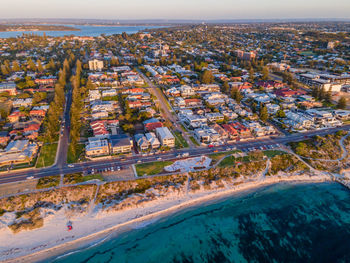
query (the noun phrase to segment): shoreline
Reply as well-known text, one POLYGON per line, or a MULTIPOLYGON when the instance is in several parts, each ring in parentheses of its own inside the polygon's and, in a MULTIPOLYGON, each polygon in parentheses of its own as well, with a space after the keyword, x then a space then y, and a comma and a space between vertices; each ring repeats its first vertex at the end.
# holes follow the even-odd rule
MULTIPOLYGON (((264 187, 280 183, 295 183, 299 184, 306 183, 334 182, 326 176, 310 176, 305 174, 300 176, 280 177, 273 177, 260 181, 254 181, 243 183, 232 188, 228 189, 203 192, 184 198, 180 198, 171 201, 163 200, 165 208, 160 210, 150 211, 150 207, 144 207, 144 213, 137 217, 125 220, 124 222, 116 223, 115 225, 105 226, 101 229, 90 233, 85 236, 81 236, 68 241, 64 240, 59 244, 42 249, 39 249, 33 253, 16 253, 10 254, 6 257, 2 256, 0 260, 10 263, 15 262, 38 262, 50 259, 54 260, 60 256, 64 256, 70 253, 96 245, 108 239, 112 234, 116 236, 139 227, 143 227, 148 224, 185 209, 206 203, 212 201, 217 201, 231 196, 237 193, 242 193, 246 191, 253 191, 258 189, 264 187)), ((122 216, 129 211, 121 211, 119 212, 113 212, 114 216, 122 216)), ((31 249, 44 246, 46 244, 42 244, 31 249)), ((35 232, 36 230, 31 231, 35 232)))

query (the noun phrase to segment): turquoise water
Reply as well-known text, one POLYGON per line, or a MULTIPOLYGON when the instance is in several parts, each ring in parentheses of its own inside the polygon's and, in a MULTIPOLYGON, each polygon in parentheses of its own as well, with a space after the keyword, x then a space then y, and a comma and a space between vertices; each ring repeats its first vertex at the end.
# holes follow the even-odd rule
POLYGON ((228 199, 182 211, 141 228, 120 235, 109 239, 101 244, 52 261, 57 263, 80 262, 100 263, 105 262, 175 262, 182 262, 186 263, 195 262, 350 262, 350 191, 338 184, 332 183, 298 185, 288 184, 279 184, 260 189, 252 193, 247 193, 233 196, 228 199))
POLYGON ((32 32, 33 31, 13 32, 0 32, 0 38, 7 38, 20 36, 24 33, 25 34, 30 34, 34 33, 36 35, 43 35, 44 32, 48 36, 58 37, 63 36, 71 35, 80 36, 89 36, 96 37, 102 34, 108 35, 119 34, 125 32, 129 34, 137 33, 138 31, 143 30, 155 28, 160 28, 163 26, 90 26, 76 25, 72 25, 72 27, 80 29, 80 31, 38 31, 32 32))

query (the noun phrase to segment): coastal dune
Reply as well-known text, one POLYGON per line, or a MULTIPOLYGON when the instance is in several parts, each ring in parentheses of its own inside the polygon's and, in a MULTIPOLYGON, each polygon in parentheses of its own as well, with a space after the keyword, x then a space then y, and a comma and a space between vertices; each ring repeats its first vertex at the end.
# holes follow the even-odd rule
POLYGON ((297 183, 310 182, 322 182, 331 180, 328 176, 321 174, 314 174, 308 173, 289 175, 280 173, 275 176, 262 177, 257 177, 253 179, 237 181, 233 184, 226 184, 225 188, 200 189, 183 193, 183 188, 181 192, 175 191, 164 196, 160 196, 150 201, 142 202, 127 206, 121 209, 103 209, 100 203, 88 211, 84 211, 76 213, 67 213, 66 209, 62 209, 56 212, 48 209, 44 218, 44 223, 43 227, 29 231, 22 231, 16 234, 10 231, 5 222, 0 222, 1 227, 0 230, 0 260, 6 262, 33 262, 55 257, 69 251, 73 251, 93 243, 103 240, 111 234, 115 235, 119 233, 141 227, 182 209, 223 198, 244 191, 250 191, 256 188, 283 182, 297 183), (73 225, 73 231, 67 231, 67 221, 71 221, 73 225))

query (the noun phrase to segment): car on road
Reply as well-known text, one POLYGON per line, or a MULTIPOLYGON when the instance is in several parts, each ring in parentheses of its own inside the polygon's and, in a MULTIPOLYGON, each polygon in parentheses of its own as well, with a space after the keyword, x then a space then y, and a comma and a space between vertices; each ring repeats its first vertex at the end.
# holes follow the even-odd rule
POLYGON ((34 176, 29 176, 25 178, 28 180, 34 179, 34 176))
POLYGON ((139 160, 138 159, 137 163, 141 163, 143 161, 139 160))
POLYGON ((211 144, 208 145, 209 148, 213 148, 215 146, 211 144))
POLYGON ((69 169, 70 168, 74 168, 74 165, 72 164, 68 164, 69 169))
POLYGON ((157 158, 158 162, 159 161, 163 159, 160 157, 157 158))

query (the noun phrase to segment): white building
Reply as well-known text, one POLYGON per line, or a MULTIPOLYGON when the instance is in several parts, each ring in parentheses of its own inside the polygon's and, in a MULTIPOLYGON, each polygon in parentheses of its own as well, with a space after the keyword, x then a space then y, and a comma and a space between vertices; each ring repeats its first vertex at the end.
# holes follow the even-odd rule
POLYGON ((158 127, 160 128, 156 128, 155 132, 159 140, 163 146, 172 147, 170 148, 175 147, 175 138, 167 127, 158 127))
POLYGON ((101 60, 93 59, 95 60, 90 60, 89 63, 89 69, 92 71, 100 71, 102 70, 104 65, 103 66, 103 61, 99 61, 101 60))

